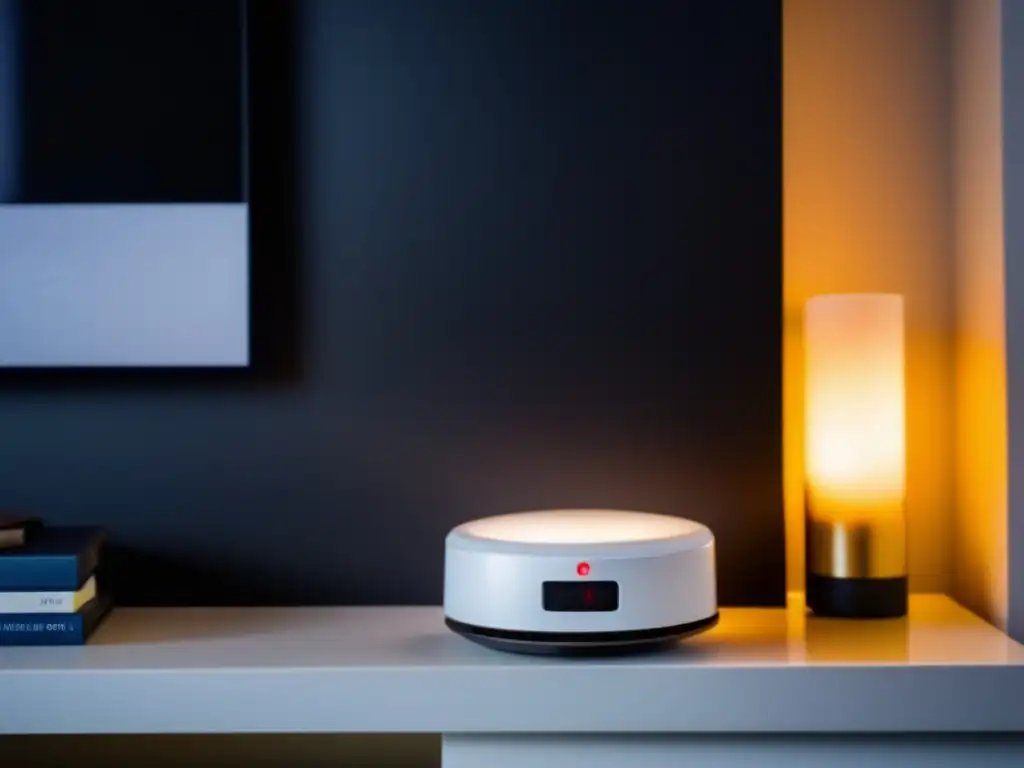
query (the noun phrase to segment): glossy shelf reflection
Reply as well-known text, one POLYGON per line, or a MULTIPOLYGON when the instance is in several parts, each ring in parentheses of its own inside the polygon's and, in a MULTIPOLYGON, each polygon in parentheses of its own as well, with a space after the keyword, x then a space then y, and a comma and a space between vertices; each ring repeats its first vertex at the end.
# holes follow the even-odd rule
POLYGON ((722 620, 717 628, 689 642, 705 661, 775 664, 927 664, 931 665, 994 664, 1024 664, 1024 647, 944 595, 912 595, 909 616, 898 619, 860 620, 821 618, 809 614, 805 607, 802 593, 790 593, 787 610, 761 609, 729 609, 722 612, 722 620))

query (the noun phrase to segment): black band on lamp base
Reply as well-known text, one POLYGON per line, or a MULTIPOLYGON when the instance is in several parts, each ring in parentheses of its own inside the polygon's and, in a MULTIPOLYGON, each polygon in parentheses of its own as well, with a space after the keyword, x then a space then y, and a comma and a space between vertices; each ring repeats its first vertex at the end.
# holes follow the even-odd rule
POLYGON ((906 616, 908 608, 908 577, 882 578, 836 578, 808 573, 806 577, 806 605, 816 616, 837 618, 868 619, 898 618, 906 616))

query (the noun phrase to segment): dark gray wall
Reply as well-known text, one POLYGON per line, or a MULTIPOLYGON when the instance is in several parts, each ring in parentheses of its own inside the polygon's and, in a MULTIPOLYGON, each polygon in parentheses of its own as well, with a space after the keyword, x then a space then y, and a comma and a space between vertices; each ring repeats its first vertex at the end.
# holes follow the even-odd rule
MULTIPOLYGON (((778 2, 443 2, 326 0, 304 4, 299 31, 298 147, 300 237, 292 252, 300 286, 299 372, 283 382, 133 386, 109 377, 96 385, 8 386, 0 392, 0 500, 57 521, 108 523, 118 546, 112 576, 122 603, 420 603, 440 600, 444 533, 460 520, 523 508, 596 505, 665 511, 706 521, 718 533, 721 599, 726 604, 782 604, 785 589, 781 465, 781 14, 778 2)), ((261 267, 257 289, 265 298, 290 282, 261 267)), ((256 333, 274 333, 273 302, 263 302, 256 333)))

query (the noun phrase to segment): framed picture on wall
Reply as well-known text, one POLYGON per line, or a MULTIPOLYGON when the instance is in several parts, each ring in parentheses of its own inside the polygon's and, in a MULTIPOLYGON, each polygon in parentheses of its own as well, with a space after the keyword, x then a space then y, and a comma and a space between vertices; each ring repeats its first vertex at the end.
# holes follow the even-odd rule
POLYGON ((49 369, 250 369, 258 352, 254 314, 259 297, 260 259, 284 259, 280 234, 288 203, 282 169, 288 153, 288 40, 282 36, 278 6, 235 0, 30 0, 0 0, 0 372, 49 369))

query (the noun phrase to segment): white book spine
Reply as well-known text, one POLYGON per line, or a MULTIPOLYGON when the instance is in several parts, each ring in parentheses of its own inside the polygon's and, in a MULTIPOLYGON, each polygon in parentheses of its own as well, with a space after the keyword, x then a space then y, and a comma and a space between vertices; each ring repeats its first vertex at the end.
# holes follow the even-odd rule
POLYGON ((44 613, 48 614, 75 613, 86 603, 95 597, 96 591, 95 578, 91 578, 77 591, 39 591, 17 592, 0 592, 0 614, 44 613))

